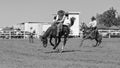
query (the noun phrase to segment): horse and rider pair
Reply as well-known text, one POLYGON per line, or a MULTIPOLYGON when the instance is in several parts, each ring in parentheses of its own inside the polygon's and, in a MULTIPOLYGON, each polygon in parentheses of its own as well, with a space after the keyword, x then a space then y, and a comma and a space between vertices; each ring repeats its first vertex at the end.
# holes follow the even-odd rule
MULTIPOLYGON (((46 47, 48 42, 48 38, 47 40, 48 36, 50 39, 49 41, 50 43, 53 47, 53 50, 54 48, 55 50, 61 41, 62 36, 64 39, 62 49, 63 50, 66 43, 68 37, 70 33, 70 27, 74 24, 75 20, 75 19, 76 18, 72 17, 69 19, 69 13, 64 11, 65 10, 60 10, 56 13, 58 14, 54 17, 53 25, 52 23, 51 27, 49 27, 43 35, 42 37, 41 35, 41 40, 43 44, 44 47, 46 47), (66 26, 66 24, 64 24, 64 22, 66 19, 70 21, 68 25, 68 22, 66 26), (55 44, 52 43, 52 38, 56 39, 55 40, 55 44)), ((92 16, 91 21, 89 24, 90 26, 89 27, 91 28, 88 35, 95 33, 96 35, 98 33, 97 26, 96 28, 97 23, 95 17, 93 17, 92 16)), ((94 38, 94 39, 98 37, 97 36, 95 37, 94 38)), ((83 31, 83 33, 87 33, 85 32, 83 31)))
POLYGON ((90 28, 90 34, 93 34, 90 36, 94 36, 97 35, 98 31, 97 26, 97 22, 95 17, 94 16, 90 19, 92 20, 88 23, 88 27, 90 28))
POLYGON ((70 27, 74 24, 75 18, 73 17, 70 18, 68 12, 62 11, 64 10, 60 10, 56 13, 58 14, 54 17, 54 21, 52 25, 48 28, 44 34, 40 37, 44 47, 46 47, 48 42, 48 36, 50 38, 49 40, 50 44, 53 46, 53 50, 54 48, 55 50, 61 41, 61 37, 62 38, 64 39, 62 49, 63 50, 66 43, 68 37, 70 33, 70 27), (53 44, 52 40, 54 37, 55 41, 53 44), (67 19, 67 23, 63 23, 66 21, 67 19))
POLYGON ((88 23, 88 27, 85 23, 82 23, 81 29, 83 32, 83 38, 81 42, 80 46, 82 46, 84 40, 89 39, 93 40, 93 38, 96 42, 96 45, 93 46, 96 47, 100 45, 102 41, 102 37, 101 33, 100 35, 98 31, 96 18, 94 16, 91 18, 91 22, 88 23))

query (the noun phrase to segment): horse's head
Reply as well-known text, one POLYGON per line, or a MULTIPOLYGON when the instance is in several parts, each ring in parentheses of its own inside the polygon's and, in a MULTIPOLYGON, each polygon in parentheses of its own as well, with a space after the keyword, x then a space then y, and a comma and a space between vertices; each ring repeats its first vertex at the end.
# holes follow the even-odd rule
POLYGON ((83 31, 87 29, 88 28, 86 24, 83 22, 80 27, 81 27, 80 30, 83 31))
POLYGON ((46 37, 45 39, 42 35, 40 38, 43 45, 43 47, 47 47, 47 46, 48 41, 46 37))
POLYGON ((80 27, 82 27, 80 29, 83 33, 83 38, 87 36, 91 31, 91 29, 84 23, 82 23, 80 27))

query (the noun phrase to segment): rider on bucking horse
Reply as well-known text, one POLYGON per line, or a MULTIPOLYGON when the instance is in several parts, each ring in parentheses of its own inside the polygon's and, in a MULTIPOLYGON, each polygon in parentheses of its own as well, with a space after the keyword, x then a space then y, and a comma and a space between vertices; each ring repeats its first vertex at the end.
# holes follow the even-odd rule
POLYGON ((94 16, 91 18, 91 22, 89 22, 89 27, 91 30, 90 34, 91 33, 95 33, 95 35, 98 33, 97 24, 96 18, 94 16))
POLYGON ((57 25, 57 36, 58 36, 60 31, 62 31, 62 26, 66 18, 68 18, 68 12, 67 14, 64 10, 60 10, 56 13, 58 14, 54 17, 54 21, 52 25, 57 25))

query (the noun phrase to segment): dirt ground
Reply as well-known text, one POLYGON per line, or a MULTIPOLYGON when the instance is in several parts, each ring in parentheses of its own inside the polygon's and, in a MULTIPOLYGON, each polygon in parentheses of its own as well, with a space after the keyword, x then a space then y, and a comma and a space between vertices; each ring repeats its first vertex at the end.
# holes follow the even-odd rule
MULTIPOLYGON (((70 38, 67 42, 66 46, 63 53, 59 53, 53 50, 52 49, 52 45, 51 47, 49 43, 47 48, 43 48, 42 44, 41 44, 40 40, 34 40, 36 41, 32 44, 27 40, 21 40, 17 39, 7 40, 0 39, 0 68, 120 68, 120 39, 118 38, 119 39, 114 38, 110 39, 103 39, 103 43, 102 41, 101 47, 92 47, 93 44, 95 44, 95 41, 86 40, 83 45, 82 47, 79 47, 81 39, 77 38, 70 38)), ((61 43, 58 48, 60 49, 62 44, 63 43, 61 43)))

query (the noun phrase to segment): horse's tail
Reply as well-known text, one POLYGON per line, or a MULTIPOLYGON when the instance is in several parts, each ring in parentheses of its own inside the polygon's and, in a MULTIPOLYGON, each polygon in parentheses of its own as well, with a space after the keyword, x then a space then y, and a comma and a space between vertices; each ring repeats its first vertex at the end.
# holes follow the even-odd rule
POLYGON ((71 24, 70 22, 69 28, 70 27, 74 25, 75 17, 72 17, 70 20, 71 24))

